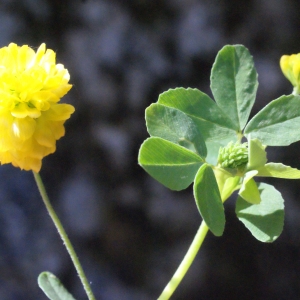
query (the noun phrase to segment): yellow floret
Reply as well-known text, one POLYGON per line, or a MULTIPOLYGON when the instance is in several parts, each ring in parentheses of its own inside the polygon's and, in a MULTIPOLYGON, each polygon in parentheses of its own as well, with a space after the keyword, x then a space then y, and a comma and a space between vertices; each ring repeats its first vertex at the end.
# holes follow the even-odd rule
POLYGON ((56 141, 65 134, 64 123, 75 110, 73 106, 68 104, 59 104, 60 99, 71 89, 72 85, 68 83, 70 78, 68 71, 62 64, 56 64, 55 52, 46 48, 45 44, 41 45, 36 52, 26 45, 20 47, 13 43, 0 49, 0 163, 3 164, 11 163, 15 166, 25 170, 32 170, 39 173, 41 167, 43 157, 56 151, 56 141))
POLYGON ((300 93, 300 52, 299 54, 285 55, 282 56, 280 60, 280 66, 282 71, 286 78, 290 81, 294 88, 295 93, 298 94, 300 93))

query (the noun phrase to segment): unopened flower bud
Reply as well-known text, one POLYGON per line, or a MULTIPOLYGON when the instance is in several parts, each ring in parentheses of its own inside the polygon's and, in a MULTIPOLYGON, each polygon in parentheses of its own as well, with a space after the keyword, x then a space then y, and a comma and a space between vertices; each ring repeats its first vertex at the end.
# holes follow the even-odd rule
POLYGON ((225 147, 221 147, 219 151, 218 160, 218 164, 223 168, 227 168, 236 169, 246 165, 248 162, 248 151, 247 144, 249 143, 235 143, 231 142, 225 147))
POLYGON ((280 66, 282 71, 285 76, 291 83, 294 87, 294 93, 299 95, 300 91, 300 53, 296 54, 288 55, 283 55, 280 60, 280 66))

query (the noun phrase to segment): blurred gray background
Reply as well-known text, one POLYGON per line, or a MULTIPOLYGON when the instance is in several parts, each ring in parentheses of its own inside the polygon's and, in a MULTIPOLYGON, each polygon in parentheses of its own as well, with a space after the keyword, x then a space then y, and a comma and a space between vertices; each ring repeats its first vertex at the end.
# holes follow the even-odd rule
MULTIPOLYGON (((244 44, 252 53, 259 76, 258 98, 251 116, 272 100, 284 94, 290 94, 293 88, 281 73, 278 62, 281 55, 300 52, 300 1, 294 0, 219 0, 127 0, 0 0, 0 48, 12 42, 38 47, 42 42, 57 52, 57 60, 70 70, 73 89, 62 100, 75 106, 77 111, 66 123, 66 136, 58 142, 56 153, 44 159, 41 173, 54 206, 62 220, 86 271, 98 300, 137 299, 156 299, 174 272, 187 250, 201 221, 194 202, 191 188, 174 194, 149 177, 136 163, 139 145, 148 137, 144 119, 145 107, 156 101, 161 92, 178 86, 195 87, 211 95, 209 84, 210 69, 217 53, 225 44, 244 44)), ((274 244, 264 244, 255 240, 236 218, 234 212, 235 197, 226 203, 226 229, 221 239, 209 234, 193 265, 172 299, 259 299, 300 299, 300 181, 264 180, 275 185, 286 200, 286 215, 284 232, 274 244)), ((37 286, 36 279, 40 272, 49 270, 58 276, 78 300, 86 298, 76 273, 40 198, 31 173, 6 165, 0 167, 0 300, 26 300, 47 299, 37 286)), ((300 168, 299 142, 287 148, 269 148, 269 160, 280 161, 300 168)))

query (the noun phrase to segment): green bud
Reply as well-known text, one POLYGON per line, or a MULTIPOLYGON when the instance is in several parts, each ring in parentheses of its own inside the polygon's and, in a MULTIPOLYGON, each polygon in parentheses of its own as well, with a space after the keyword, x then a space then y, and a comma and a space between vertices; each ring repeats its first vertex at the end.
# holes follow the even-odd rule
POLYGON ((221 147, 219 151, 218 160, 218 165, 222 167, 223 168, 240 169, 240 167, 245 166, 248 162, 248 143, 242 143, 242 144, 238 142, 235 143, 231 142, 225 147, 221 147))

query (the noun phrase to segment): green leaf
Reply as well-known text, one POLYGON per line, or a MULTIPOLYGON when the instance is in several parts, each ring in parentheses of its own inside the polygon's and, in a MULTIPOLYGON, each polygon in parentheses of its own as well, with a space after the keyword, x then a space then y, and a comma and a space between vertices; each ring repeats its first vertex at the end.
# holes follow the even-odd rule
POLYGON ((203 219, 213 234, 220 237, 223 233, 225 225, 225 218, 224 209, 221 198, 218 186, 215 177, 214 173, 212 169, 209 165, 205 163, 200 168, 196 175, 194 185, 194 195, 198 209, 203 219))
POLYGON ((224 185, 225 187, 226 182, 229 178, 233 178, 233 177, 232 173, 231 173, 226 170, 222 168, 216 167, 213 168, 213 169, 217 183, 218 185, 222 200, 224 200, 223 195, 224 185))
POLYGON ((203 163, 203 159, 193 152, 181 146, 158 137, 149 137, 141 146, 138 158, 139 164, 154 178, 164 185, 172 190, 181 190, 187 188, 192 183, 199 168, 203 163))
POLYGON ((243 129, 249 117, 251 109, 254 103, 258 86, 257 73, 254 67, 253 59, 248 50, 248 49, 241 45, 227 45, 220 50, 217 56, 211 72, 211 90, 218 105, 233 122, 236 130, 238 131, 243 129))
POLYGON ((253 204, 259 204, 261 201, 260 194, 256 183, 253 178, 258 172, 257 170, 253 170, 248 172, 247 172, 244 177, 241 188, 240 187, 239 195, 246 201, 253 204))
POLYGON ((256 176, 272 177, 290 179, 300 179, 300 170, 285 165, 281 163, 273 163, 271 162, 262 167, 258 169, 258 173, 256 176))
POLYGON ((192 120, 184 113, 176 109, 159 104, 151 104, 146 110, 146 124, 148 131, 151 136, 157 136, 182 146, 197 153, 202 157, 206 157, 207 153, 206 145, 202 136, 197 127, 192 120))
POLYGON ((39 286, 43 291, 49 299, 54 300, 75 300, 75 299, 64 287, 60 281, 56 276, 49 272, 43 272, 39 275, 38 280, 38 284, 39 286))
POLYGON ((236 177, 230 177, 226 180, 222 190, 221 193, 221 197, 223 202, 231 196, 233 192, 239 188, 240 177, 238 176, 234 176, 236 177))
POLYGON ((284 223, 284 201, 280 193, 273 186, 263 183, 259 183, 258 188, 260 193, 261 201, 259 204, 251 204, 245 201, 239 196, 236 205, 236 214, 240 221, 244 223, 244 224, 256 239, 263 242, 272 242, 276 240, 282 232, 284 223))
POLYGON ((206 158, 206 162, 207 162, 212 165, 217 165, 218 161, 218 158, 220 147, 224 147, 224 146, 228 145, 228 143, 232 141, 236 143, 237 139, 232 137, 230 137, 226 140, 214 141, 206 141, 206 146, 208 150, 208 152, 206 158))
POLYGON ((224 140, 228 141, 229 137, 232 140, 236 141, 237 139, 235 128, 229 116, 228 118, 224 113, 209 96, 196 89, 186 88, 188 89, 180 88, 171 89, 159 95, 158 103, 162 105, 178 109, 190 117, 197 126, 205 141, 217 141, 221 143, 224 140))
POLYGON ((250 142, 249 140, 248 145, 248 157, 249 159, 247 167, 249 170, 253 170, 265 165, 267 161, 267 154, 265 150, 266 146, 262 145, 260 141, 256 139, 251 139, 249 135, 250 142))
POLYGON ((300 127, 300 96, 291 95, 287 96, 284 95, 268 104, 250 120, 245 129, 245 134, 247 135, 251 133, 251 138, 257 138, 262 141, 263 144, 273 146, 287 146, 296 141, 300 140, 300 130, 296 130, 300 127))

